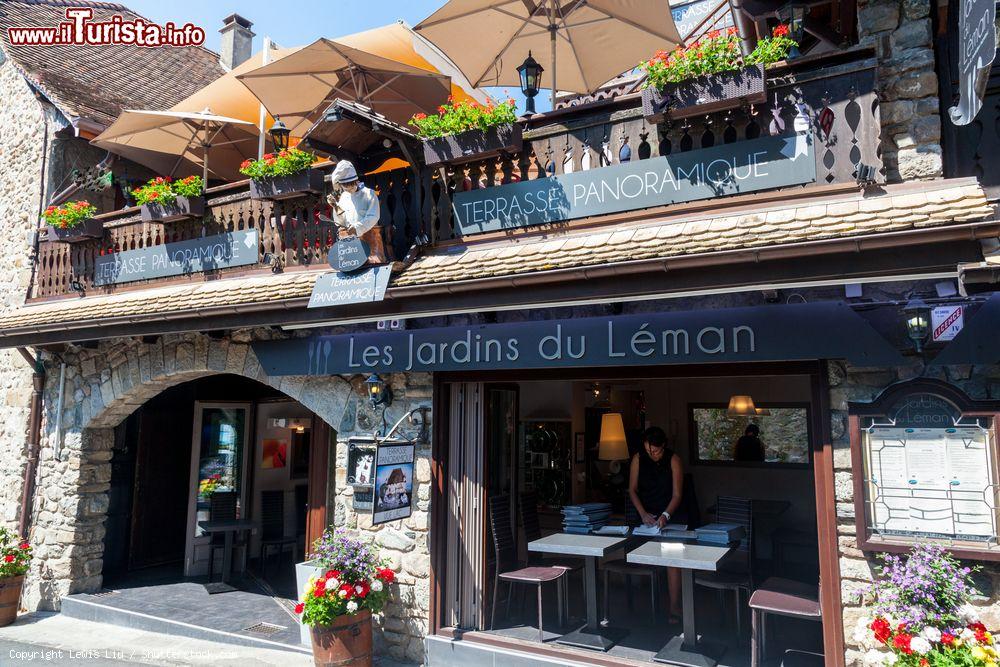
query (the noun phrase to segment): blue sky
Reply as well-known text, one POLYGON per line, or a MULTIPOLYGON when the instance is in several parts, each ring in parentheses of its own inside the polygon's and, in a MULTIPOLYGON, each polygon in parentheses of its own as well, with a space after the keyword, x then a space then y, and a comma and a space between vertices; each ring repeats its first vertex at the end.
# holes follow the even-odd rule
MULTIPOLYGON (((444 4, 443 0, 173 0, 121 0, 130 8, 156 22, 192 23, 205 29, 207 34, 206 46, 217 51, 220 37, 218 31, 224 18, 235 12, 254 23, 254 52, 260 48, 265 35, 283 47, 309 43, 320 37, 332 38, 384 25, 401 19, 413 26, 444 4)), ((548 95, 544 93, 535 98, 538 111, 549 109, 548 95)), ((523 97, 517 89, 509 89, 510 95, 518 101, 519 108, 523 110, 523 97)), ((502 95, 503 90, 493 90, 494 95, 502 95)))

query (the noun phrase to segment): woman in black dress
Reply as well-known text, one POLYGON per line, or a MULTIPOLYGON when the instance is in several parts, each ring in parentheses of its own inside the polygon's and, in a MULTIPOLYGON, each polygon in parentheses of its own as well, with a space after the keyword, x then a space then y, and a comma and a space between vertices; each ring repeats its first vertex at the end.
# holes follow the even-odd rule
MULTIPOLYGON (((643 447, 631 460, 629 492, 631 500, 643 524, 663 527, 672 520, 677 523, 680 517, 676 516, 681 509, 684 473, 682 460, 667 446, 667 436, 659 426, 646 429, 643 435, 643 447)), ((679 622, 681 615, 680 586, 680 572, 675 568, 667 568, 671 622, 679 622)))

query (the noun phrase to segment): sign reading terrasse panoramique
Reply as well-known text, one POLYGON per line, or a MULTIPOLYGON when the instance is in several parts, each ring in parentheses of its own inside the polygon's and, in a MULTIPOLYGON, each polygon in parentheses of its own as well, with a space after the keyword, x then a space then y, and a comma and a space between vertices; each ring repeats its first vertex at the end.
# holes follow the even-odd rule
POLYGON ((579 218, 757 191, 813 182, 816 178, 813 136, 808 132, 779 137, 767 137, 600 168, 457 193, 452 198, 458 231, 464 235, 559 222, 579 218))
POLYGON ((647 314, 364 333, 253 343, 253 349, 267 375, 321 375, 378 372, 409 372, 643 365, 746 361, 779 361, 803 359, 845 359, 860 365, 893 365, 901 362, 901 356, 864 319, 843 303, 821 303, 647 314), (309 363, 317 344, 324 345, 323 367, 309 363))
POLYGON ((98 286, 126 283, 142 280, 210 271, 230 267, 250 265, 258 263, 258 232, 254 230, 229 233, 125 251, 95 258, 94 284, 98 286))

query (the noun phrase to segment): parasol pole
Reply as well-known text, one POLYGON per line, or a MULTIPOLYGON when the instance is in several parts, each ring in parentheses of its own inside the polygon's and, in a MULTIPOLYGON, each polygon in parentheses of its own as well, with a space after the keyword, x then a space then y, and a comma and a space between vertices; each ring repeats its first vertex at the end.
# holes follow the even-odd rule
POLYGON ((550 0, 549 7, 549 27, 551 50, 551 108, 555 111, 556 103, 556 64, 557 32, 558 28, 555 19, 555 12, 554 3, 558 0, 550 0))
POLYGON ((203 126, 204 130, 203 155, 203 189, 207 189, 208 185, 208 165, 209 143, 209 135, 208 122, 205 122, 203 126))
MULTIPOLYGON (((258 160, 264 155, 265 147, 266 127, 265 129, 267 111, 262 102, 259 106, 259 128, 258 151, 258 160)), ((272 43, 270 37, 264 36, 263 40, 262 66, 270 64, 270 52, 272 48, 272 43)))

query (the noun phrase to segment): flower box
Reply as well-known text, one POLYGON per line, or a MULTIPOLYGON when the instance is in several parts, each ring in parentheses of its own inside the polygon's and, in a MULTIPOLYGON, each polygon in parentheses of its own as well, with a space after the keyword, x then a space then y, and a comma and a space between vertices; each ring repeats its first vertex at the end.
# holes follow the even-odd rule
POLYGON ((82 242, 94 239, 98 239, 102 238, 104 234, 104 230, 102 221, 89 218, 72 227, 62 228, 51 226, 48 227, 48 239, 50 242, 73 243, 82 242))
POLYGON ((318 194, 324 191, 323 172, 310 168, 292 175, 270 177, 259 180, 250 180, 251 198, 261 200, 280 200, 310 194, 318 194))
POLYGON ((746 103, 760 103, 766 101, 766 85, 763 65, 754 65, 738 70, 721 72, 667 85, 661 89, 650 87, 642 91, 643 114, 647 122, 659 123, 669 118, 676 119, 734 108, 746 103))
POLYGON ((201 218, 204 214, 204 197, 193 197, 177 196, 175 200, 168 204, 156 202, 149 202, 141 206, 141 218, 143 222, 173 222, 193 218, 201 218))
POLYGON ((444 164, 456 164, 495 156, 503 152, 514 153, 522 148, 522 128, 519 123, 494 126, 485 131, 477 129, 451 135, 424 139, 423 144, 425 162, 429 166, 444 164))

